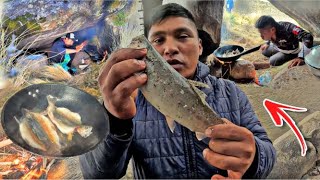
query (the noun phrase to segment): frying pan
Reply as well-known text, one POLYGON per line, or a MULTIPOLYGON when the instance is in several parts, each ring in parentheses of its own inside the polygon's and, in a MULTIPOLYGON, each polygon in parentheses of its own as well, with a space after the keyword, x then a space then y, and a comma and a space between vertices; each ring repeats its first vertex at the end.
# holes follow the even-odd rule
POLYGON ((62 84, 53 84, 50 83, 46 84, 42 84, 32 85, 25 88, 14 94, 5 104, 2 111, 1 119, 1 123, 6 134, 13 142, 26 150, 39 155, 58 158, 75 156, 83 154, 95 148, 106 136, 109 132, 109 121, 108 116, 103 106, 92 96, 81 90, 62 84), (58 107, 65 107, 72 111, 80 114, 81 118, 82 124, 92 126, 92 134, 86 138, 82 137, 76 132, 75 132, 71 141, 65 139, 64 135, 57 130, 65 145, 60 152, 50 151, 51 147, 47 147, 48 151, 44 151, 30 146, 22 139, 19 128, 19 125, 15 118, 19 119, 23 117, 22 110, 24 108, 34 112, 42 112, 47 109, 48 103, 46 97, 48 94, 58 98, 57 102, 54 104, 58 107))
POLYGON ((219 60, 227 62, 234 61, 235 61, 243 55, 251 53, 256 51, 260 49, 261 45, 255 47, 248 50, 244 51, 244 48, 242 46, 234 45, 226 45, 228 46, 223 46, 219 48, 214 51, 214 54, 219 60), (223 57, 223 56, 226 52, 230 52, 235 51, 238 49, 240 53, 236 55, 227 57, 223 57))

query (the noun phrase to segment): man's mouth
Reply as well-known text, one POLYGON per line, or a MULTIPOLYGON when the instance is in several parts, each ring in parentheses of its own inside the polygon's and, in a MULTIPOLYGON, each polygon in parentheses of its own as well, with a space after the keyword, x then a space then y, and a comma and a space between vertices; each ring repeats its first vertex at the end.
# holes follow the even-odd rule
POLYGON ((171 60, 167 60, 167 61, 174 69, 178 71, 178 70, 183 68, 183 63, 181 61, 174 59, 169 59, 171 60))

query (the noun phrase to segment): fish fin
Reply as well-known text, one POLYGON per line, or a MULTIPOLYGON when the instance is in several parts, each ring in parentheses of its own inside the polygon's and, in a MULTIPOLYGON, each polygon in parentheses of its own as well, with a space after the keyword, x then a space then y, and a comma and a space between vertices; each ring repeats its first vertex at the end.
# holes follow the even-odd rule
POLYGON ((167 116, 166 117, 166 121, 169 128, 172 133, 173 133, 176 126, 176 125, 175 121, 171 118, 167 116))
POLYGON ((199 132, 195 132, 196 136, 196 137, 198 140, 199 141, 200 141, 207 137, 204 133, 199 132))
POLYGON ((193 89, 195 92, 200 98, 203 104, 207 104, 206 100, 205 100, 207 96, 205 93, 200 90, 195 86, 192 84, 190 84, 193 89))
POLYGON ((18 117, 14 116, 14 118, 19 125, 21 122, 22 121, 16 118, 18 117))
POLYGON ((44 111, 39 113, 40 114, 44 116, 48 115, 48 113, 47 109, 45 110, 44 111))
POLYGON ((22 108, 21 111, 24 117, 25 116, 30 112, 28 109, 24 108, 22 108))
POLYGON ((198 81, 194 81, 189 79, 186 80, 188 81, 190 85, 197 87, 210 88, 209 85, 206 84, 198 81))
POLYGON ((92 130, 93 128, 92 126, 88 126, 84 125, 84 126, 77 127, 76 130, 80 135, 81 136, 85 138, 86 138, 92 134, 92 130))
POLYGON ((49 106, 51 105, 55 105, 55 104, 57 100, 57 98, 56 98, 51 95, 48 95, 46 96, 49 106))
POLYGON ((73 133, 68 133, 67 138, 68 141, 72 141, 73 135, 73 133))

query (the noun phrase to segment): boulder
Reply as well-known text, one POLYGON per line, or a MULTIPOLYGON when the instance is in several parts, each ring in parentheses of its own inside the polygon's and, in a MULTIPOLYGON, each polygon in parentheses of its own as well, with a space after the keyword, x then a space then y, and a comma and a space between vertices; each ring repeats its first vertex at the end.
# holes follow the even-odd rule
POLYGON ((280 67, 276 67, 281 69, 274 77, 272 81, 270 86, 274 89, 279 89, 288 87, 292 87, 292 85, 294 86, 303 81, 307 79, 310 80, 314 81, 315 85, 319 85, 319 79, 314 76, 313 75, 306 65, 302 66, 296 66, 289 69, 287 68, 288 66, 288 62, 280 67))
POLYGON ((230 76, 234 79, 238 80, 243 79, 254 79, 256 78, 256 74, 255 67, 251 61, 245 60, 240 59, 238 60, 237 60, 231 69, 230 76))
POLYGON ((22 34, 22 38, 18 39, 17 49, 34 49, 40 51, 46 50, 51 47, 53 41, 69 32, 75 32, 88 29, 86 32, 81 32, 78 34, 89 34, 93 32, 99 35, 99 41, 107 41, 110 43, 108 49, 112 44, 112 37, 115 36, 112 30, 112 25, 105 23, 107 17, 117 14, 121 10, 130 8, 134 1, 94 1, 90 0, 86 1, 61 1, 39 0, 41 1, 32 0, 24 1, 6 1, 4 4, 4 11, 3 15, 5 20, 4 27, 10 27, 11 31, 15 30, 15 34, 19 29, 18 35, 22 34), (103 29, 108 29, 107 33, 104 33, 103 29))
POLYGON ((272 172, 269 174, 268 178, 275 179, 299 179, 311 169, 315 166, 317 161, 319 158, 319 153, 320 121, 320 110, 303 119, 298 125, 300 130, 305 137, 308 149, 305 157, 301 156, 301 149, 297 139, 292 130, 290 130, 278 138, 274 142, 274 146, 277 152, 277 159, 276 163, 273 168, 272 172))
POLYGON ((310 31, 314 36, 319 38, 320 36, 320 13, 319 9, 320 5, 320 1, 314 0, 305 0, 295 1, 292 4, 292 0, 269 0, 269 2, 275 6, 275 7, 289 16, 295 20, 306 30, 310 31))

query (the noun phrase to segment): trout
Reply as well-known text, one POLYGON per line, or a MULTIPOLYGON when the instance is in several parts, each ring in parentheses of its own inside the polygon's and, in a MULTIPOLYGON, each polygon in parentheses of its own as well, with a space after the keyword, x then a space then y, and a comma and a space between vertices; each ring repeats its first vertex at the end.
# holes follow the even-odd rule
POLYGON ((39 113, 32 112, 26 109, 23 109, 23 113, 27 119, 28 123, 33 131, 37 136, 43 143, 48 143, 48 141, 55 145, 59 150, 61 148, 60 139, 55 127, 51 121, 45 116, 39 113))
POLYGON ((50 95, 48 95, 47 98, 48 103, 47 112, 50 119, 62 133, 68 135, 68 140, 72 140, 72 137, 74 132, 78 132, 82 137, 86 138, 92 134, 92 127, 90 126, 82 125, 81 118, 81 116, 77 113, 73 112, 66 108, 60 107, 56 107, 55 104, 57 100, 58 99, 50 95))
POLYGON ((45 151, 47 150, 45 144, 40 140, 36 134, 40 134, 38 132, 39 130, 34 128, 34 131, 36 131, 36 133, 34 132, 33 131, 28 122, 33 120, 27 119, 30 117, 24 117, 20 120, 18 120, 15 116, 14 118, 17 122, 19 125, 19 129, 22 139, 29 145, 34 148, 39 149, 43 151, 45 151))
POLYGON ((204 87, 209 88, 209 85, 203 83, 189 80, 184 77, 179 73, 158 53, 147 39, 141 34, 140 36, 133 38, 129 48, 147 48, 147 54, 145 59, 143 59, 146 63, 146 73, 148 77, 147 83, 143 86, 140 89, 146 99, 159 111, 166 116, 167 124, 172 132, 174 129, 174 121, 175 121, 194 132, 204 133, 205 129, 210 126, 224 123, 222 119, 217 114, 209 105, 206 101, 206 94, 196 87, 204 87))

